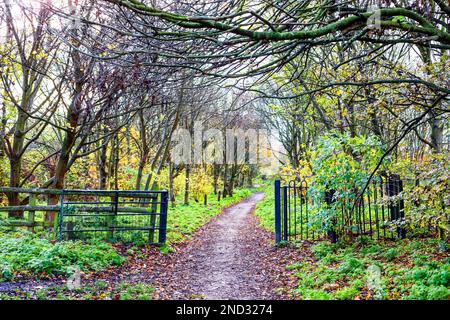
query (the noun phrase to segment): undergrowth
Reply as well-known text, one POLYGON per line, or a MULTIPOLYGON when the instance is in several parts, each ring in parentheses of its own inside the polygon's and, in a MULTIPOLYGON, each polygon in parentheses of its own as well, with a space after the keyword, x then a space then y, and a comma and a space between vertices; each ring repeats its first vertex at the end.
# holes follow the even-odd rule
MULTIPOLYGON (((280 246, 289 245, 298 249, 298 254, 309 259, 302 259, 302 263, 293 263, 286 268, 293 271, 298 279, 298 285, 292 294, 298 298, 310 300, 359 299, 408 299, 443 300, 450 299, 450 259, 448 243, 437 239, 409 239, 394 241, 373 241, 366 238, 360 238, 351 243, 344 243, 332 244, 325 242, 315 244, 310 247, 303 242, 295 243, 281 243, 280 246)), ((273 185, 265 185, 265 199, 256 205, 256 214, 259 218, 262 227, 273 232, 274 228, 274 190, 273 185)))
POLYGON ((295 270, 295 274, 298 279, 298 285, 293 294, 302 299, 339 299, 343 300, 356 299, 399 299, 442 300, 450 299, 450 258, 447 251, 443 251, 441 241, 434 239, 418 239, 414 240, 402 240, 394 242, 369 241, 363 244, 357 242, 351 245, 322 243, 313 245, 310 250, 315 261, 308 260, 289 266, 288 269, 295 270))
POLYGON ((19 275, 24 276, 35 275, 39 276, 60 275, 67 275, 71 273, 73 268, 77 267, 85 271, 97 271, 112 265, 120 265, 124 260, 111 245, 103 242, 91 242, 87 243, 66 241, 56 243, 48 239, 26 232, 22 232, 13 234, 0 235, 0 281, 13 280, 19 275))
POLYGON ((154 288, 148 284, 142 283, 135 283, 121 282, 116 284, 112 284, 102 280, 98 280, 93 283, 80 286, 81 287, 69 290, 66 286, 52 286, 45 288, 41 288, 34 292, 21 292, 15 295, 5 294, 0 294, 0 300, 20 300, 24 299, 43 300, 153 300, 154 288))

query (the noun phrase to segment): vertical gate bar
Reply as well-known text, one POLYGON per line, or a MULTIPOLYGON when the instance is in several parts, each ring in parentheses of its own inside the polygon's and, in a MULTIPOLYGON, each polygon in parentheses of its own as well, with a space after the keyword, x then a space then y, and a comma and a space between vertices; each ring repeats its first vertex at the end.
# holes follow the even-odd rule
POLYGON ((303 203, 304 199, 303 192, 303 182, 304 181, 300 182, 300 239, 303 240, 303 203))
POLYGON ((381 210, 382 216, 383 234, 384 238, 386 238, 386 233, 385 220, 385 216, 384 195, 384 188, 385 188, 383 184, 383 178, 381 178, 380 185, 380 196, 382 199, 381 210))
POLYGON ((399 218, 400 203, 399 202, 398 191, 399 189, 398 182, 397 178, 395 178, 394 183, 394 187, 396 200, 395 211, 395 218, 397 226, 397 237, 401 238, 400 237, 400 230, 398 226, 399 218))
POLYGON ((167 221, 167 217, 168 199, 168 192, 166 191, 162 193, 161 194, 160 217, 159 222, 160 222, 158 240, 159 244, 164 244, 166 241, 167 221))
POLYGON ((381 238, 380 237, 379 226, 379 218, 378 213, 379 215, 378 208, 378 200, 377 185, 376 180, 373 184, 374 188, 374 204, 375 214, 375 218, 377 233, 377 239, 381 238))
POLYGON ((60 201, 60 206, 59 223, 59 233, 58 240, 61 241, 62 241, 62 237, 63 229, 62 231, 63 226, 63 222, 64 206, 64 189, 61 190, 60 201))
POLYGON ((284 216, 284 211, 281 211, 284 206, 285 199, 284 198, 282 192, 282 186, 280 186, 280 218, 281 224, 280 235, 282 241, 283 239, 285 225, 284 216))
POLYGON ((366 232, 366 219, 365 214, 366 216, 365 209, 365 202, 364 195, 363 193, 361 198, 362 204, 362 234, 363 236, 366 232))
POLYGON ((308 184, 305 179, 305 209, 306 227, 306 235, 305 239, 308 239, 309 226, 308 213, 309 215, 308 208, 309 203, 308 192, 308 184))
POLYGON ((370 191, 370 187, 369 189, 368 198, 368 202, 369 218, 369 224, 370 236, 371 240, 373 237, 372 232, 373 234, 372 223, 372 217, 371 206, 372 208, 371 204, 370 191))
POLYGON ((357 231, 358 232, 357 236, 359 236, 361 232, 361 199, 357 200, 357 205, 358 203, 357 210, 357 216, 356 214, 357 226, 358 226, 357 231))
POLYGON ((287 239, 285 240, 288 240, 292 233, 291 231, 292 229, 291 216, 292 212, 291 207, 291 202, 292 198, 291 196, 291 192, 290 181, 287 186, 287 198, 288 210, 287 231, 287 239))
POLYGON ((119 192, 117 191, 115 191, 114 206, 114 215, 112 219, 112 225, 111 238, 113 241, 114 237, 114 232, 116 227, 118 211, 119 201, 119 192))
POLYGON ((283 236, 283 240, 287 241, 288 239, 288 229, 289 228, 288 221, 288 202, 286 201, 289 201, 288 197, 287 186, 283 186, 283 221, 284 225, 283 236))
POLYGON ((281 206, 280 199, 280 189, 281 185, 280 180, 275 180, 274 185, 275 206, 275 240, 278 244, 281 240, 281 215, 280 210, 281 206))
POLYGON ((395 195, 396 199, 395 206, 395 220, 396 226, 395 231, 393 230, 395 233, 395 237, 400 237, 399 227, 398 226, 399 212, 400 206, 399 206, 398 187, 398 182, 396 178, 395 179, 393 182, 395 195))
POLYGON ((395 239, 395 235, 393 230, 392 223, 395 219, 395 210, 394 205, 395 207, 395 202, 393 202, 393 196, 394 190, 393 192, 394 185, 392 180, 392 176, 390 176, 388 182, 388 194, 389 198, 388 207, 389 215, 388 217, 390 225, 390 237, 393 239, 395 239))
MULTIPOLYGON (((406 235, 406 230, 403 225, 404 215, 404 200, 402 194, 399 199, 399 207, 400 205, 399 212, 399 219, 400 219, 402 224, 400 227, 400 237, 401 239, 405 239, 406 235)), ((398 182, 399 192, 397 193, 401 194, 403 191, 403 182, 399 176, 398 182)))
MULTIPOLYGON (((150 228, 151 228, 149 232, 149 242, 154 244, 155 240, 155 235, 156 219, 157 211, 158 193, 153 192, 153 196, 150 198, 152 199, 151 210, 152 214, 150 216, 150 228)), ((154 190, 158 190, 158 186, 156 185, 154 190)), ((161 202, 163 202, 162 199, 162 194, 161 197, 161 202)), ((161 210, 161 206, 160 204, 160 208, 161 210)), ((152 193, 152 191, 149 192, 152 193)))
MULTIPOLYGON (((398 178, 394 177, 393 184, 394 196, 396 197, 395 202, 394 210, 395 214, 395 222, 397 227, 395 228, 396 234, 392 236, 394 237, 392 238, 401 236, 400 235, 398 224, 399 212, 400 207, 399 205, 398 190, 398 186, 397 179, 398 178)), ((394 233, 394 228, 393 231, 394 233)))
POLYGON ((363 234, 365 231, 365 227, 364 222, 365 224, 364 217, 364 206, 365 208, 364 200, 364 196, 363 194, 360 200, 360 209, 359 213, 360 227, 360 232, 359 236, 363 235, 363 234))
MULTIPOLYGON (((354 225, 354 207, 350 208, 347 208, 347 216, 349 228, 349 234, 351 234, 353 233, 354 225)), ((346 196, 346 200, 344 200, 348 203, 350 203, 348 196, 346 196)), ((356 203, 355 204, 356 206, 356 203)))
POLYGON ((400 206, 399 187, 399 181, 396 176, 395 183, 395 190, 396 194, 395 195, 397 199, 396 208, 396 214, 397 232, 397 237, 400 238, 401 238, 401 233, 399 225, 400 213, 400 206))
POLYGON ((297 238, 297 193, 296 184, 295 180, 293 184, 294 190, 294 240, 298 239, 297 238))

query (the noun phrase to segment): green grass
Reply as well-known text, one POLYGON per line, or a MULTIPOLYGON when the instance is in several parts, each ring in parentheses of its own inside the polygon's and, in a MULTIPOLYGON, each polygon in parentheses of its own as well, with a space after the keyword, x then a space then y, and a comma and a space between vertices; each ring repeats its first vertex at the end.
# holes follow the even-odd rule
POLYGON ((181 242, 194 233, 199 228, 206 223, 212 218, 217 215, 225 208, 250 196, 255 190, 249 189, 236 189, 232 197, 222 198, 219 203, 216 195, 210 195, 208 198, 208 204, 205 206, 202 201, 198 203, 191 201, 188 205, 178 204, 182 202, 180 200, 175 208, 169 207, 168 214, 168 219, 167 240, 169 244, 173 244, 181 242))
POLYGON ((261 187, 262 191, 266 194, 265 195, 264 199, 256 204, 256 214, 259 218, 261 226, 265 229, 269 231, 274 231, 275 220, 274 215, 274 204, 275 200, 274 195, 274 187, 272 182, 265 182, 261 187))
POLYGON ((441 241, 433 239, 417 239, 392 242, 369 241, 363 244, 358 242, 351 245, 345 244, 331 244, 323 242, 313 245, 309 251, 313 259, 302 263, 297 263, 289 266, 288 270, 294 270, 298 280, 298 286, 293 293, 301 299, 409 299, 432 300, 445 300, 450 299, 450 260, 448 251, 444 251, 441 241))
POLYGON ((0 235, 0 281, 13 280, 19 275, 29 276, 70 275, 75 266, 85 271, 98 271, 112 265, 120 265, 124 260, 111 245, 103 242, 93 242, 87 243, 67 241, 56 243, 52 241, 27 232, 18 232, 0 235))
POLYGON ((19 300, 26 299, 49 300, 153 300, 154 288, 147 284, 143 283, 135 283, 121 282, 116 284, 112 284, 102 280, 98 280, 95 282, 87 285, 83 285, 79 288, 70 290, 65 286, 52 286, 31 292, 20 292, 14 295, 4 294, 0 294, 0 300, 19 300))

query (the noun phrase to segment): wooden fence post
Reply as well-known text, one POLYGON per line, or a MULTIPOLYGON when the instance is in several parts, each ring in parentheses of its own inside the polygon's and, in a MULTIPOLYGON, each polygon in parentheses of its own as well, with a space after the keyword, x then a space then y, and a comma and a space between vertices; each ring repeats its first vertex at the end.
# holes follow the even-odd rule
MULTIPOLYGON (((30 232, 34 232, 35 231, 34 226, 35 228, 35 212, 34 210, 30 210, 29 212, 28 210, 28 222, 29 224, 28 229, 30 232)), ((36 204, 36 199, 37 195, 35 194, 29 194, 29 205, 31 206, 35 206, 36 204)))

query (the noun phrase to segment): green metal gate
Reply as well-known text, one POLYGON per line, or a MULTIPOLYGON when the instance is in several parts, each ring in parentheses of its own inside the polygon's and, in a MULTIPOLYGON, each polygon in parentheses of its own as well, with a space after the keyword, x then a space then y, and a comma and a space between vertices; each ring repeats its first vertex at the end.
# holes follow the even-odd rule
POLYGON ((168 191, 145 191, 91 190, 66 190, 61 191, 60 200, 59 223, 59 240, 102 238, 109 241, 126 242, 137 242, 162 245, 166 240, 168 197, 168 191))

